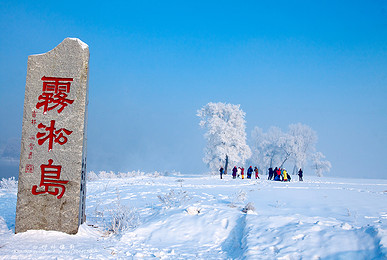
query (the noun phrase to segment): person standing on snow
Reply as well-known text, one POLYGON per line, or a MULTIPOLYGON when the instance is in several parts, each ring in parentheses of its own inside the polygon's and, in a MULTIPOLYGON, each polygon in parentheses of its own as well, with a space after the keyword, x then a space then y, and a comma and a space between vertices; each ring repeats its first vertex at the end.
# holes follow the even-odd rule
POLYGON ((237 172, 237 168, 235 165, 232 171, 232 174, 234 180, 236 177, 237 172))
POLYGON ((255 178, 258 179, 260 179, 258 173, 259 175, 258 170, 258 169, 256 166, 254 169, 255 174, 255 178))
POLYGON ((300 168, 299 172, 298 170, 299 181, 303 181, 303 172, 301 168, 300 168))
POLYGON ((237 178, 238 176, 238 179, 241 174, 241 167, 238 167, 237 172, 237 178))
POLYGON ((271 166, 269 169, 269 173, 268 180, 271 180, 273 177, 273 170, 271 166))
POLYGON ((274 180, 277 174, 277 172, 278 168, 276 166, 275 169, 274 169, 272 174, 273 174, 272 178, 273 176, 273 180, 274 180))
POLYGON ((242 166, 241 171, 241 176, 243 180, 244 178, 244 168, 242 166))
POLYGON ((251 165, 248 169, 247 174, 247 178, 250 179, 251 179, 252 173, 253 173, 253 169, 251 165))
POLYGON ((220 170, 219 168, 220 174, 220 179, 222 179, 222 175, 224 174, 224 168, 221 166, 220 170))
POLYGON ((276 181, 281 181, 281 168, 277 168, 276 166, 275 171, 274 176, 275 174, 274 179, 276 181))
POLYGON ((288 175, 286 170, 284 168, 282 174, 283 172, 283 181, 288 181, 288 175))

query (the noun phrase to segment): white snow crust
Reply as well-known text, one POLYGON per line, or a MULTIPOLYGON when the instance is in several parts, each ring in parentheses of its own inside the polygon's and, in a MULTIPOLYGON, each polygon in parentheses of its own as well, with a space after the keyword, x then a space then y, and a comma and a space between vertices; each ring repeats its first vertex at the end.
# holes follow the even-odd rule
POLYGON ((79 43, 82 48, 82 49, 86 49, 90 47, 85 43, 79 39, 77 38, 70 38, 68 39, 75 40, 79 43))
POLYGON ((87 222, 80 227, 77 235, 69 235, 54 231, 33 230, 14 235, 16 199, 16 190, 0 188, 0 259, 387 259, 387 180, 371 180, 322 178, 304 176, 305 182, 292 181, 287 183, 264 180, 231 179, 227 174, 222 181, 218 176, 203 176, 173 175, 167 176, 144 175, 125 178, 96 179, 87 182, 87 222), (113 232, 110 225, 113 217, 118 215, 127 222, 118 231, 113 232), (250 204, 247 214, 241 210, 250 204))

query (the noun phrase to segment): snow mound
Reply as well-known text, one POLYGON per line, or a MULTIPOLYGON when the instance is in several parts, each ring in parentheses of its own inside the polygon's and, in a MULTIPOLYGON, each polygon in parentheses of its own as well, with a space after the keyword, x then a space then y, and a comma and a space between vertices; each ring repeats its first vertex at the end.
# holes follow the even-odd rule
POLYGON ((87 182, 86 214, 88 222, 80 226, 77 235, 70 235, 54 231, 32 230, 14 235, 16 199, 16 193, 8 189, 0 189, 0 259, 194 259, 387 259, 387 213, 383 201, 386 195, 382 192, 387 189, 387 180, 356 180, 325 178, 309 178, 302 182, 274 182, 263 179, 259 180, 233 179, 228 176, 221 180, 218 176, 158 176, 139 173, 122 174, 122 176, 135 175, 129 178, 121 178, 116 173, 109 179, 106 172, 87 182), (117 216, 120 221, 130 221, 118 232, 110 232, 112 222, 116 223, 117 216))
POLYGON ((186 211, 189 215, 198 215, 200 213, 201 209, 197 207, 191 206, 187 208, 186 211))

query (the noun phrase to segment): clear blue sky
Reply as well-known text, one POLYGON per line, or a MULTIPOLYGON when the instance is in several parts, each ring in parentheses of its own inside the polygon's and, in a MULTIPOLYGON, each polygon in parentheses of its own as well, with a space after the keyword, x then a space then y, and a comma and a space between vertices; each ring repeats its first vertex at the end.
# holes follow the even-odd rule
MULTIPOLYGON (((340 176, 387 178, 385 163, 387 154, 387 1, 268 1, 176 1, 15 1, 1 0, 0 6, 0 147, 12 142, 20 143, 27 61, 29 55, 47 52, 55 47, 66 37, 77 37, 89 45, 90 51, 88 146, 88 170, 131 171, 176 170, 185 173, 202 173, 207 171, 201 159, 205 144, 196 111, 209 102, 226 102, 240 105, 246 113, 248 137, 255 125, 267 130, 271 126, 278 126, 285 130, 289 124, 298 122, 309 125, 319 134, 317 149, 325 154, 332 164, 331 175, 340 176)), ((0 160, 0 175, 18 175, 17 163, 10 165, 0 160)))

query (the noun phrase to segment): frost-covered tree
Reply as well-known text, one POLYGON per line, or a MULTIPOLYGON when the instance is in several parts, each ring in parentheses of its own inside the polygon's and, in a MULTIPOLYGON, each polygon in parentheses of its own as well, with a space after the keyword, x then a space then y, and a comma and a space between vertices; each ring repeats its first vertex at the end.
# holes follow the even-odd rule
POLYGON ((252 133, 252 150, 253 152, 252 161, 257 164, 265 170, 270 167, 274 168, 278 166, 282 168, 286 162, 293 162, 294 166, 293 173, 296 173, 297 169, 302 168, 305 166, 307 160, 315 150, 315 146, 317 142, 317 134, 309 126, 298 123, 296 124, 289 125, 289 132, 282 132, 280 128, 274 127, 269 128, 268 132, 264 133, 262 129, 255 127, 252 133))
POLYGON ((306 163, 307 157, 311 155, 314 152, 317 141, 317 135, 315 131, 309 126, 300 123, 294 124, 289 125, 289 135, 293 138, 292 154, 291 158, 294 163, 293 174, 295 174, 299 168, 303 168, 306 163))
POLYGON ((252 132, 252 139, 253 143, 252 148, 253 152, 252 161, 256 164, 266 169, 275 165, 279 165, 282 163, 284 156, 284 152, 286 145, 286 137, 279 127, 271 127, 267 133, 264 133, 263 130, 258 127, 255 127, 252 132))
POLYGON ((320 177, 324 175, 322 174, 325 172, 329 172, 331 168, 331 164, 328 160, 322 160, 326 158, 325 157, 321 152, 317 152, 313 154, 312 153, 311 159, 312 167, 315 171, 316 175, 320 177))
POLYGON ((281 167, 290 159, 293 153, 294 147, 294 138, 290 135, 286 133, 282 132, 281 128, 275 127, 271 127, 266 134, 260 128, 256 127, 252 130, 253 149, 253 154, 252 158, 255 163, 266 169, 270 167, 280 166, 281 167))
POLYGON ((222 164, 223 166, 228 155, 229 164, 234 165, 243 165, 247 159, 251 157, 251 151, 249 147, 246 143, 246 128, 245 113, 240 109, 240 105, 236 105, 223 103, 209 103, 196 112, 201 119, 200 126, 207 129, 205 136, 207 143, 203 160, 211 170, 216 171, 222 164))

